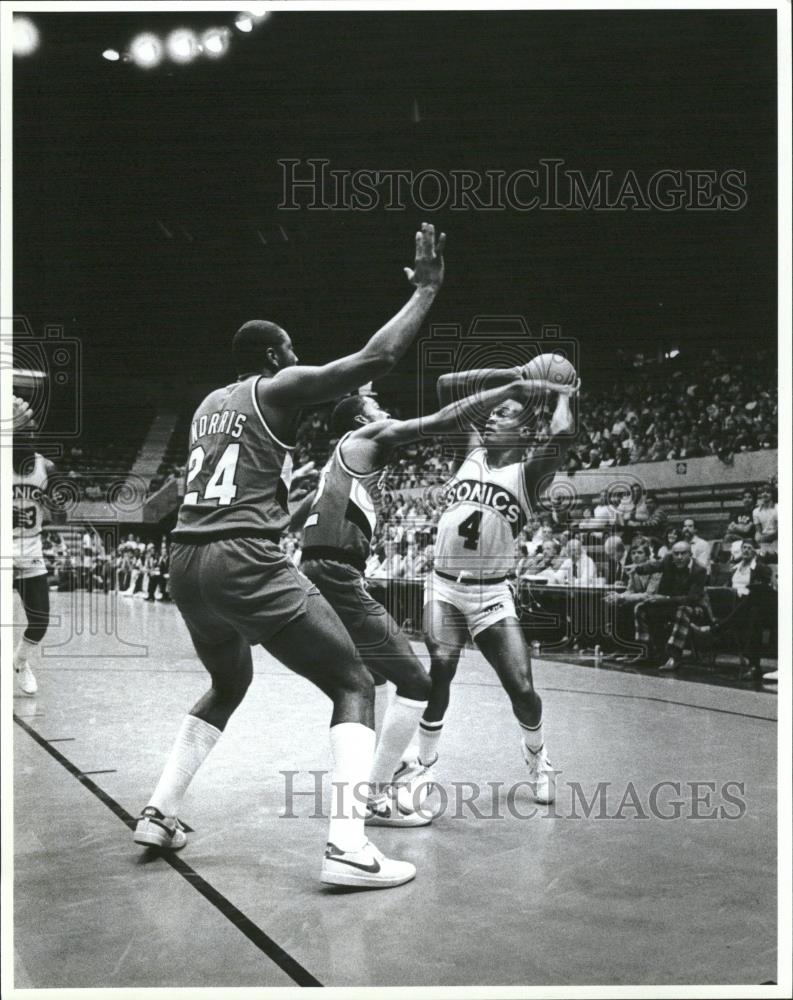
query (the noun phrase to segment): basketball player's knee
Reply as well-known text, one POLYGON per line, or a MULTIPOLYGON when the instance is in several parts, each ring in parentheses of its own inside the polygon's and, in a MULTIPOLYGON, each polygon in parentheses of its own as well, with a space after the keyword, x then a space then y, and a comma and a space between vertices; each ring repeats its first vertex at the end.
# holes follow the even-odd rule
POLYGON ((534 688, 530 681, 526 679, 522 679, 509 692, 512 701, 516 708, 520 708, 522 711, 534 714, 541 712, 542 704, 541 698, 534 688))
POLYGON ((213 683, 213 688, 217 696, 222 702, 236 706, 242 701, 249 687, 252 680, 252 673, 248 672, 237 674, 230 678, 225 678, 221 681, 216 679, 213 683))
POLYGON ((404 673, 397 686, 397 692, 400 696, 417 701, 427 701, 432 689, 432 681, 430 676, 418 662, 407 664, 404 673))
POLYGON ((350 668, 336 678, 332 686, 331 696, 338 693, 351 694, 366 699, 374 699, 375 682, 372 676, 362 663, 354 663, 350 668))
POLYGON ((431 674, 433 684, 438 682, 450 684, 455 676, 458 661, 458 657, 442 654, 437 655, 433 655, 431 662, 431 674))

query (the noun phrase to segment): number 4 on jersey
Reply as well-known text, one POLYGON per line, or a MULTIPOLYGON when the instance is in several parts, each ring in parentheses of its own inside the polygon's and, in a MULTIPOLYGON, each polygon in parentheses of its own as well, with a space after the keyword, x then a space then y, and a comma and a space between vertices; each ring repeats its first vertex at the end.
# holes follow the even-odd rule
POLYGON ((482 511, 475 511, 458 526, 458 535, 465 539, 463 548, 474 550, 478 548, 482 511))

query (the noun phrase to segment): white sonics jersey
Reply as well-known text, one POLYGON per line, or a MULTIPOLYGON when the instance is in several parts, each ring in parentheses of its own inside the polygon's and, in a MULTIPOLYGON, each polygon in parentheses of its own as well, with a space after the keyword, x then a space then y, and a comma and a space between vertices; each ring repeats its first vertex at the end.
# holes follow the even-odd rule
POLYGON ((519 462, 500 468, 489 468, 485 447, 477 447, 469 453, 455 475, 446 486, 447 506, 439 521, 434 563, 435 569, 449 575, 467 578, 494 578, 506 576, 514 566, 516 540, 530 513, 524 482, 523 464, 519 462))
POLYGON ((44 493, 47 483, 47 461, 36 452, 32 469, 22 474, 13 471, 13 537, 15 558, 41 556, 41 531, 45 506, 44 493))

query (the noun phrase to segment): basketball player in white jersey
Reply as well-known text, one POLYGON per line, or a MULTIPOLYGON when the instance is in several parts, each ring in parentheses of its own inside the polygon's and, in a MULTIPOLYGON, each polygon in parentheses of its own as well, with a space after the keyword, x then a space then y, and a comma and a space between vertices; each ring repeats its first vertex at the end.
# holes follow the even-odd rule
MULTIPOLYGON (((452 683, 462 649, 470 636, 494 669, 510 699, 521 731, 521 746, 538 803, 552 802, 555 795, 553 773, 544 745, 542 729, 542 702, 532 682, 530 655, 506 578, 514 563, 514 541, 527 521, 540 490, 562 463, 572 439, 573 419, 569 402, 579 386, 553 386, 558 395, 550 427, 551 439, 525 459, 531 432, 528 411, 513 399, 500 403, 474 428, 465 453, 454 456, 459 467, 447 487, 447 506, 439 522, 433 571, 425 585, 424 633, 431 660, 432 691, 419 728, 418 760, 404 765, 393 778, 414 788, 429 781, 429 769, 435 762, 452 683)), ((514 378, 514 370, 495 369, 442 376, 437 384, 441 402, 446 402, 474 381, 479 387, 497 385, 514 378)))
POLYGON ((35 426, 29 406, 21 399, 14 397, 13 408, 14 425, 13 462, 13 584, 20 596, 27 620, 27 626, 15 649, 13 658, 17 693, 30 698, 37 693, 38 685, 28 660, 38 649, 49 625, 49 592, 47 572, 43 557, 41 535, 48 477, 54 468, 53 463, 35 451, 33 433, 35 426))
POLYGON ((468 396, 429 415, 408 420, 393 420, 371 395, 356 394, 339 401, 332 414, 331 428, 342 437, 323 470, 317 491, 301 505, 305 517, 293 516, 293 527, 305 520, 301 568, 339 615, 369 671, 392 682, 397 690, 385 713, 371 777, 371 791, 366 822, 370 825, 409 827, 428 825, 432 817, 414 809, 410 799, 391 787, 393 774, 417 728, 431 688, 431 681, 406 638, 383 606, 369 596, 364 584, 364 569, 378 517, 379 498, 388 475, 388 465, 397 449, 413 441, 463 432, 473 419, 505 401, 517 401, 519 411, 539 401, 554 386, 549 381, 525 378, 521 371, 511 383, 468 396))

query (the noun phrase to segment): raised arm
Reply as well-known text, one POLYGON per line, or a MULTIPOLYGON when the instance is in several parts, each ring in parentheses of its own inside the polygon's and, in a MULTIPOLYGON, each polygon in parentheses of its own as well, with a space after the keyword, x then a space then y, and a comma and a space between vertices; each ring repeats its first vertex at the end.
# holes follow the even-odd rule
POLYGON ((532 502, 536 501, 543 482, 563 465, 568 451, 574 440, 575 422, 571 407, 571 398, 576 394, 581 381, 575 386, 553 387, 558 394, 557 402, 551 422, 549 440, 538 448, 533 449, 524 466, 524 480, 527 494, 532 502))
POLYGON ((441 234, 436 243, 434 226, 423 222, 421 231, 416 233, 416 251, 414 267, 405 269, 408 280, 417 287, 411 298, 395 316, 371 337, 360 351, 321 366, 296 366, 282 369, 272 379, 260 382, 261 402, 292 408, 329 401, 354 391, 367 382, 386 374, 404 354, 414 339, 442 283, 444 274, 443 250, 445 243, 445 234, 441 234))
POLYGON ((511 368, 500 368, 476 369, 460 372, 452 372, 440 376, 436 387, 439 401, 443 407, 454 401, 469 397, 484 390, 511 384, 522 376, 522 368, 518 366, 511 368))
POLYGON ((515 399, 527 406, 537 402, 552 388, 551 383, 543 380, 531 380, 518 377, 501 386, 480 391, 468 397, 448 404, 434 414, 405 421, 389 420, 366 425, 355 431, 347 444, 352 445, 357 439, 368 440, 378 452, 376 464, 382 464, 394 449, 411 441, 430 436, 459 434, 467 439, 468 429, 480 417, 486 418, 493 408, 508 399, 515 399))

